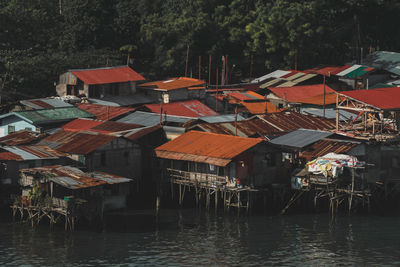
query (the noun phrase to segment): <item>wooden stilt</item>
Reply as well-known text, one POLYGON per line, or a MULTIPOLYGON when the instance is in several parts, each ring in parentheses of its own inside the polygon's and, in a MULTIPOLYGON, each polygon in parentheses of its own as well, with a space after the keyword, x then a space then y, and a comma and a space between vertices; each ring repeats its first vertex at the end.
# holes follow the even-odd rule
POLYGON ((215 210, 217 210, 218 206, 218 189, 215 189, 215 196, 214 194, 215 202, 215 210))

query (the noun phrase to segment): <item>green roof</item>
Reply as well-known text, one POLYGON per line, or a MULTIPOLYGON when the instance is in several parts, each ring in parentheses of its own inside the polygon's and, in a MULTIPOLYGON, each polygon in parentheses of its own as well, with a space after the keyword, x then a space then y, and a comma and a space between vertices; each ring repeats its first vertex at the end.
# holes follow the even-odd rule
POLYGON ((377 51, 367 56, 363 61, 363 63, 369 65, 380 68, 387 71, 397 75, 400 75, 400 53, 384 51, 377 51))
POLYGON ((40 110, 20 111, 14 112, 15 114, 23 117, 29 120, 33 123, 42 123, 58 121, 71 120, 78 118, 93 118, 94 115, 78 108, 74 107, 67 107, 63 108, 44 109, 40 110))
POLYGON ((369 72, 374 69, 375 68, 373 68, 366 66, 360 66, 360 67, 344 75, 346 77, 350 78, 361 77, 365 74, 369 72))
POLYGON ((395 85, 392 85, 384 83, 378 83, 373 86, 369 87, 369 89, 383 88, 396 87, 395 85))

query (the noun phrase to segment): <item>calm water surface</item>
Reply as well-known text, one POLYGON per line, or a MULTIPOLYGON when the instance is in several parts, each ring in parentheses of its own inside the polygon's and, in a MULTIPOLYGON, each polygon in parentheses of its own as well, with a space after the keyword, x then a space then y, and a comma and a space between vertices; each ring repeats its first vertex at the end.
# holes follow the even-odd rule
POLYGON ((95 232, 79 230, 73 233, 65 233, 61 228, 50 231, 46 225, 35 229, 25 224, 0 222, 0 266, 156 266, 160 265, 175 266, 269 266, 273 265, 300 266, 330 266, 335 265, 366 266, 377 265, 381 266, 400 265, 400 217, 360 216, 340 216, 333 221, 326 214, 312 215, 260 216, 240 216, 209 213, 192 210, 185 210, 181 212, 171 211, 165 216, 172 222, 167 225, 160 225, 158 229, 136 230, 128 232, 95 232))

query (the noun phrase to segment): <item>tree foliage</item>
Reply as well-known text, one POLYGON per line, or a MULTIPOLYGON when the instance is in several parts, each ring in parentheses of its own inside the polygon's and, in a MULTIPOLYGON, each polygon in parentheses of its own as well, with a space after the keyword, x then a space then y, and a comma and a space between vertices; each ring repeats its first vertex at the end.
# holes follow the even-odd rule
POLYGON ((374 49, 398 51, 400 47, 400 37, 393 30, 397 25, 397 16, 400 10, 400 3, 395 0, 274 0, 267 1, 253 0, 134 0, 68 0, 54 1, 32 0, 10 0, 0 2, 0 88, 4 97, 15 98, 38 97, 55 94, 54 84, 59 74, 70 68, 84 68, 126 64, 129 56, 132 67, 152 80, 184 75, 187 49, 189 48, 189 73, 197 77, 199 56, 201 56, 203 79, 208 71, 208 56, 212 56, 212 72, 221 67, 221 56, 229 55, 229 68, 238 73, 236 81, 249 75, 250 57, 254 58, 253 73, 258 75, 277 68, 306 68, 321 64, 340 64, 359 58, 362 47, 364 54, 374 49))

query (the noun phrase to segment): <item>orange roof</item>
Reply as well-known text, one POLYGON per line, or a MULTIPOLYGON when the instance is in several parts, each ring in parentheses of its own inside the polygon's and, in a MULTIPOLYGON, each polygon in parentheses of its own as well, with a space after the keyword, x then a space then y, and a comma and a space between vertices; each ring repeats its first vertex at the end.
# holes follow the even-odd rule
MULTIPOLYGON (((268 89, 272 91, 272 93, 289 102, 297 102, 302 99, 319 95, 323 95, 324 91, 324 85, 322 84, 317 84, 315 85, 294 86, 292 87, 268 87, 268 89)), ((336 92, 327 85, 325 85, 325 92, 326 94, 330 93, 334 93, 336 92)))
MULTIPOLYGON (((296 102, 300 103, 317 105, 321 106, 324 105, 324 94, 320 94, 310 97, 308 97, 297 100, 296 102)), ((326 105, 335 104, 337 95, 336 93, 326 93, 325 96, 325 103, 326 105)))
POLYGON ((172 78, 168 80, 161 81, 157 81, 140 84, 139 87, 146 87, 159 89, 164 90, 172 90, 186 88, 199 86, 203 86, 205 85, 205 81, 191 78, 184 77, 181 77, 177 78, 172 78))
POLYGON ((247 138, 227 135, 195 131, 190 131, 163 145, 155 149, 157 157, 161 158, 190 161, 207 163, 220 166, 226 166, 237 156, 249 149, 262 142, 263 140, 259 138, 247 138))
POLYGON ((135 108, 123 107, 118 107, 110 106, 95 104, 81 103, 83 104, 78 104, 78 108, 86 111, 94 115, 100 120, 109 120, 117 117, 121 115, 129 113, 135 111, 135 108))
POLYGON ((242 102, 241 105, 242 105, 252 114, 259 114, 274 113, 279 112, 283 110, 278 108, 273 104, 269 102, 265 101, 266 102, 242 102))

